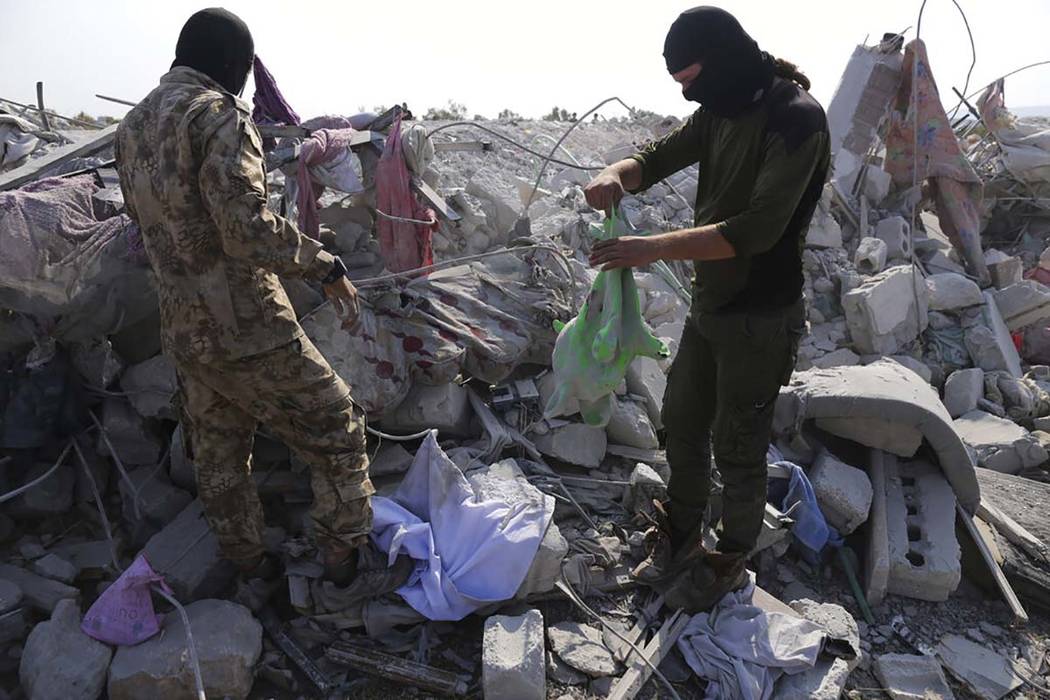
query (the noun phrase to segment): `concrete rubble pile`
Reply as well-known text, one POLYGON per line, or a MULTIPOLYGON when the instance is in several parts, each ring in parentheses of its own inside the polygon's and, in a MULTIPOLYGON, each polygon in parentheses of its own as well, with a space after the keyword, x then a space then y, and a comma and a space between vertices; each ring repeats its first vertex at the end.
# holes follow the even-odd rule
MULTIPOLYGON (((514 597, 482 606, 464 623, 426 619, 400 595, 414 569, 371 548, 360 581, 344 589, 326 581, 310 536, 310 487, 304 466, 262 428, 254 444, 252 470, 266 509, 265 542, 284 565, 279 581, 242 582, 221 554, 197 498, 193 463, 183 442, 174 366, 160 352, 155 295, 102 307, 106 285, 86 280, 73 299, 44 299, 39 289, 0 283, 0 461, 5 493, 26 486, 0 504, 0 687, 29 698, 124 698, 193 696, 197 665, 207 697, 409 696, 409 685, 431 693, 499 698, 665 697, 665 681, 683 697, 702 697, 705 682, 681 654, 677 616, 629 575, 646 553, 645 533, 670 478, 659 415, 668 372, 687 319, 691 270, 681 265, 635 270, 644 321, 672 351, 668 359, 639 358, 629 367, 606 428, 588 426, 578 414, 545 420, 543 410, 556 388, 550 364, 555 322, 572 318, 597 274, 586 264, 591 225, 603 221, 582 196, 590 165, 612 163, 675 127, 677 119, 642 115, 581 123, 545 164, 518 146, 546 152, 570 124, 524 120, 474 122, 504 136, 439 122, 415 122, 406 107, 353 118, 368 132, 347 157, 364 189, 350 193, 328 187, 318 202, 322 242, 346 261, 365 301, 365 334, 346 333, 316 286, 284 280, 305 331, 354 390, 371 423, 389 437, 431 430, 480 501, 498 500, 515 512, 552 500, 554 512, 514 597), (438 215, 431 232, 436 269, 391 276, 376 237, 375 167, 385 139, 400 115, 416 195, 438 215), (83 614, 141 552, 185 609, 153 596, 164 617, 160 634, 132 647, 103 644, 81 630, 83 614), (597 617, 569 603, 582 595, 597 617)), ((835 167, 806 238, 803 258, 808 319, 793 378, 776 402, 767 515, 751 564, 757 583, 754 603, 760 610, 814 622, 842 652, 777 682, 773 698, 836 698, 879 686, 892 698, 1002 697, 1026 683, 1047 684, 1046 638, 1014 626, 1050 610, 1050 532, 1036 516, 1049 501, 1050 455, 1050 254, 1037 250, 1035 223, 1020 248, 984 246, 989 285, 944 232, 936 204, 893 182, 884 167, 886 128, 902 75, 903 42, 889 35, 881 44, 856 48, 828 110, 835 167), (812 502, 797 498, 801 481, 811 487, 812 502), (814 522, 827 534, 812 548, 814 522)), ((0 165, 0 198, 43 179, 86 170, 96 223, 118 227, 128 250, 110 253, 107 281, 150 276, 115 180, 106 128, 72 133, 68 124, 0 100, 0 139, 12 155, 0 165)), ((694 166, 621 203, 623 214, 638 230, 656 232, 690 227, 698 174, 694 166)), ((309 129, 266 125, 272 206, 294 216, 295 145, 309 129)), ((381 496, 396 492, 422 440, 393 441, 370 434, 371 477, 381 496)), ((995 194, 1013 176, 1008 151, 993 158, 960 126, 967 154, 995 194)), ((993 218, 1028 214, 1001 202, 989 215, 993 218)), ((715 484, 712 518, 722 502, 715 484)))

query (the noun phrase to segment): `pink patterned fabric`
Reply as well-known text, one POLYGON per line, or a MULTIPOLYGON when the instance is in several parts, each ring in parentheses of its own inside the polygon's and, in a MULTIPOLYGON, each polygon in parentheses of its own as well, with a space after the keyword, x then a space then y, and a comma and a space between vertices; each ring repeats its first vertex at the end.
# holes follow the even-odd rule
POLYGON ((971 273, 986 282, 990 279, 981 249, 979 204, 983 195, 983 183, 962 151, 944 110, 929 63, 925 45, 921 40, 914 40, 906 46, 901 81, 890 117, 891 121, 887 136, 885 169, 899 187, 910 188, 915 180, 915 165, 918 164, 918 179, 920 184, 928 177, 942 229, 963 256, 971 273), (917 109, 918 133, 916 137, 916 113, 917 109))
POLYGON ((82 631, 89 636, 103 642, 120 646, 135 645, 148 639, 160 631, 161 617, 154 612, 150 589, 153 584, 158 584, 166 591, 170 592, 162 577, 153 570, 144 555, 140 554, 122 575, 102 593, 85 615, 81 625, 82 631))
POLYGON ((412 192, 410 176, 402 150, 400 115, 393 125, 376 169, 376 193, 377 207, 383 214, 404 219, 435 222, 430 224, 393 220, 380 214, 377 223, 380 250, 389 271, 400 272, 433 264, 431 233, 436 224, 435 213, 419 203, 412 192))

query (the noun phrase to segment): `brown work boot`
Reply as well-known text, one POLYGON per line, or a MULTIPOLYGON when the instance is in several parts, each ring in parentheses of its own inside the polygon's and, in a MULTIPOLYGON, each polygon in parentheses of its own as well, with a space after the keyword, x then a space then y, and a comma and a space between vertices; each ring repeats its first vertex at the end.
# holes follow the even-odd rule
POLYGON ((750 579, 746 566, 746 556, 742 554, 711 552, 693 561, 691 565, 680 571, 664 592, 665 604, 672 609, 684 609, 687 613, 692 614, 709 611, 727 594, 745 586, 750 579))
POLYGON ((674 529, 668 511, 671 504, 653 500, 653 507, 655 515, 653 524, 645 534, 645 542, 648 556, 635 567, 631 574, 637 581, 649 585, 656 585, 669 580, 691 562, 704 554, 699 535, 700 529, 695 527, 694 533, 682 536, 674 529))
POLYGON ((346 546, 328 548, 324 553, 325 579, 330 580, 338 586, 344 587, 351 583, 357 575, 358 563, 358 549, 346 546))

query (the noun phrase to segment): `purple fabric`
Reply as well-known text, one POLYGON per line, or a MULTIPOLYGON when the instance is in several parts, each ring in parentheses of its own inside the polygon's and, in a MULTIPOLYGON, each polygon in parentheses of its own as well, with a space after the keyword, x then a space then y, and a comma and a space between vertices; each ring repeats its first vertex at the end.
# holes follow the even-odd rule
POLYGON ((170 593, 162 577, 153 570, 144 555, 140 554, 123 574, 101 594, 85 615, 80 628, 87 635, 102 642, 122 646, 135 645, 155 635, 160 630, 161 618, 154 611, 150 590, 152 584, 157 584, 170 593))
POLYGON ((252 118, 256 123, 296 125, 300 124, 301 119, 286 101, 278 87, 272 75, 266 68, 257 54, 254 59, 254 66, 253 70, 255 89, 253 100, 254 107, 252 118))

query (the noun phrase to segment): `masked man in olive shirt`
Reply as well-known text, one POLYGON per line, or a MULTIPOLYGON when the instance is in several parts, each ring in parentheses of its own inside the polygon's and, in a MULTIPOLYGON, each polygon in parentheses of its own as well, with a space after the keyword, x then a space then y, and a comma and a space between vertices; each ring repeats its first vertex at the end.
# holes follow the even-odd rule
POLYGON ((792 64, 763 53, 732 15, 714 7, 696 7, 678 16, 666 37, 664 51, 668 71, 681 86, 684 97, 701 105, 681 127, 629 158, 607 167, 584 191, 591 206, 608 212, 626 192, 640 192, 685 167, 700 164, 693 228, 644 237, 626 237, 595 243, 590 262, 605 269, 647 265, 658 260, 692 260, 695 266, 693 300, 676 358, 670 371, 662 414, 671 473, 666 518, 653 541, 653 551, 635 575, 664 589, 666 604, 694 611, 708 609, 725 594, 747 583, 746 560, 756 542, 763 520, 766 492, 766 457, 776 396, 790 378, 805 322, 801 257, 807 227, 823 189, 830 158, 826 117, 820 105, 808 94, 809 80, 792 64), (705 552, 700 542, 710 487, 711 443, 723 483, 722 525, 716 552, 705 552))

